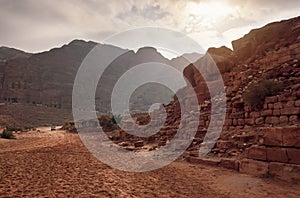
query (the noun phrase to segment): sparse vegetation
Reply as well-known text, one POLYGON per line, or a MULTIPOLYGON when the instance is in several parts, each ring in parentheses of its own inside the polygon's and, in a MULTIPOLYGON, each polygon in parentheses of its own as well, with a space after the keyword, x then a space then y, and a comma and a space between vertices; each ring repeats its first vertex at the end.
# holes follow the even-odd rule
POLYGON ((76 129, 74 121, 68 121, 70 122, 65 122, 61 129, 64 130, 66 130, 68 132, 72 132, 76 133, 77 131, 77 129, 76 129))
POLYGON ((112 131, 118 129, 119 127, 116 121, 116 119, 117 119, 119 118, 115 118, 112 116, 101 116, 99 119, 100 124, 103 128, 104 131, 112 131))
POLYGON ((250 85, 247 89, 243 95, 243 98, 246 103, 256 108, 261 109, 263 106, 265 98, 269 96, 273 96, 278 94, 279 92, 283 90, 283 84, 282 82, 278 82, 271 80, 264 80, 256 84, 250 85))
POLYGON ((6 126, 6 130, 11 132, 16 131, 20 131, 24 129, 22 127, 14 126, 16 125, 12 126, 6 126))
POLYGON ((8 139, 15 139, 15 137, 13 133, 13 131, 8 130, 8 127, 6 127, 3 131, 1 135, 1 138, 8 139))

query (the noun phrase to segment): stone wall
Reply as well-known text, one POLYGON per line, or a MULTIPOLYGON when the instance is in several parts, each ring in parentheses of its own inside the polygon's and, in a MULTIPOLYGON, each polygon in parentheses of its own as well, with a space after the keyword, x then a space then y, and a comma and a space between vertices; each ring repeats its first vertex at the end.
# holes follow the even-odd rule
POLYGON ((276 96, 270 97, 265 98, 265 102, 263 106, 263 109, 259 110, 259 111, 248 105, 245 105, 244 102, 238 101, 233 102, 229 102, 228 115, 225 124, 225 129, 243 128, 252 126, 269 126, 286 125, 290 125, 297 124, 299 120, 300 108, 300 89, 290 94, 284 94, 276 96))
MULTIPOLYGON (((279 95, 265 98, 264 104, 262 109, 258 110, 244 103, 241 98, 236 101, 235 98, 230 98, 227 104, 227 112, 226 119, 224 125, 224 130, 237 130, 251 128, 256 127, 269 126, 273 126, 294 125, 299 123, 300 107, 300 86, 291 93, 286 93, 279 95)), ((210 112, 210 101, 205 101, 201 106, 200 127, 205 129, 209 126, 210 112)))
POLYGON ((289 181, 300 181, 300 127, 274 127, 272 128, 262 128, 261 131, 263 135, 263 139, 262 143, 258 145, 254 145, 247 149, 245 153, 246 158, 240 161, 240 172, 254 175, 259 176, 269 176, 277 178, 282 180, 289 181))

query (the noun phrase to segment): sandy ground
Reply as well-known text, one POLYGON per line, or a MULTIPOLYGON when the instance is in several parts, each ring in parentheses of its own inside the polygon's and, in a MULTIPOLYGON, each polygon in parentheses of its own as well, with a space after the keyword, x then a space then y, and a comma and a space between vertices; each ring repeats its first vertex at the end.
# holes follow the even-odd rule
POLYGON ((300 197, 300 186, 271 180, 272 179, 261 179, 237 173, 229 170, 200 165, 194 165, 181 161, 174 162, 168 166, 158 170, 144 173, 129 173, 116 170, 100 162, 87 151, 76 134, 69 134, 62 131, 50 132, 48 128, 40 128, 40 132, 34 132, 24 133, 17 135, 17 140, 8 140, 0 139, 0 197, 300 197))

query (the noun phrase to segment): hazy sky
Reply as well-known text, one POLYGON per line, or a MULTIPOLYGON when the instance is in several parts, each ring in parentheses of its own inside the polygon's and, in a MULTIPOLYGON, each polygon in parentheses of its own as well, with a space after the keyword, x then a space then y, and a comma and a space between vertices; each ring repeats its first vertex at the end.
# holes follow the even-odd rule
POLYGON ((300 15, 300 0, 216 0, 212 1, 208 0, 106 0, 6 0, 0 0, 0 45, 8 46, 17 48, 31 52, 37 52, 47 50, 51 48, 65 44, 76 38, 87 40, 99 41, 115 33, 138 27, 149 26, 163 27, 178 31, 188 35, 199 43, 205 48, 213 46, 216 47, 223 45, 231 47, 230 41, 241 37, 252 29, 260 27, 270 22, 294 17, 300 15))

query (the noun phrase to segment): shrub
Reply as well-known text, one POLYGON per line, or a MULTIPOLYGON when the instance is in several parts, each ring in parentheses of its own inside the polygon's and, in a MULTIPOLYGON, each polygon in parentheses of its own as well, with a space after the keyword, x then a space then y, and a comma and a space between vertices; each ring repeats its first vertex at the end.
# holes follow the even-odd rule
POLYGON ((264 103, 265 97, 277 95, 279 92, 283 90, 283 83, 281 82, 277 82, 270 80, 264 80, 256 84, 250 85, 247 89, 243 95, 243 98, 244 100, 247 104, 259 109, 261 109, 262 108, 264 103))
POLYGON ((114 117, 112 116, 101 116, 99 119, 100 124, 103 128, 104 131, 111 131, 115 130, 119 128, 114 117))
POLYGON ((75 123, 72 121, 68 121, 70 122, 65 122, 61 129, 64 130, 66 130, 68 132, 77 133, 77 128, 76 130, 75 123))
POLYGON ((15 139, 15 137, 12 132, 13 131, 9 131, 6 129, 5 128, 1 135, 1 138, 8 139, 15 139))

